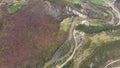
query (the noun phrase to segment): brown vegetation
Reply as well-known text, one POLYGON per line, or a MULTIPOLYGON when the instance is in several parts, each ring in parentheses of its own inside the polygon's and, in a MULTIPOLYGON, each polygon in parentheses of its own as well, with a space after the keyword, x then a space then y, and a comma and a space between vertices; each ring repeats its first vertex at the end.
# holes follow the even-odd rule
MULTIPOLYGON (((0 68, 31 68, 30 66, 39 64, 38 65, 43 65, 42 62, 47 61, 51 55, 60 44, 63 43, 65 35, 65 34, 59 31, 59 25, 61 20, 57 20, 46 14, 46 10, 44 10, 44 9, 46 5, 44 1, 42 0, 33 0, 29 2, 27 6, 23 6, 23 8, 19 10, 15 13, 6 15, 3 19, 3 24, 0 33, 0 68), (23 67, 21 66, 19 65, 23 65, 23 67), (38 60, 40 61, 35 61, 38 60), (32 65, 29 64, 31 63, 32 65)), ((39 66, 39 68, 42 67, 40 66, 39 66)), ((38 68, 38 66, 35 67, 38 68)))

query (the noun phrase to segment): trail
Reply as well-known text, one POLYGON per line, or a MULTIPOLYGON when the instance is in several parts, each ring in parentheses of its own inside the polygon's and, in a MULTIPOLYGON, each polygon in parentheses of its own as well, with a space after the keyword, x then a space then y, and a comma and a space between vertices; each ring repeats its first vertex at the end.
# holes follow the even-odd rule
POLYGON ((75 31, 73 31, 73 37, 75 41, 75 47, 72 54, 71 55, 63 64, 57 67, 57 68, 61 68, 69 62, 73 57, 77 49, 77 43, 75 37, 75 31))
MULTIPOLYGON (((75 44, 74 44, 74 49, 71 55, 68 57, 64 63, 61 64, 61 65, 57 65, 56 68, 61 68, 64 67, 74 56, 76 52, 76 51, 79 47, 78 47, 77 41, 76 41, 76 37, 75 37, 75 30, 72 29, 70 29, 70 33, 69 34, 71 35, 68 37, 69 41, 73 37, 74 41, 75 41, 75 44), (74 32, 72 33, 72 32, 74 32)), ((117 25, 120 25, 120 14, 117 8, 114 6, 114 3, 109 2, 108 0, 104 0, 105 3, 108 4, 110 7, 112 7, 112 9, 113 9, 117 17, 118 16, 119 20, 118 22, 117 25)), ((75 24, 73 20, 73 23, 71 24, 71 27, 73 27, 74 28, 74 26, 75 24)), ((79 46, 82 46, 82 43, 79 44, 79 46)), ((111 63, 114 63, 115 61, 111 63)), ((115 18, 113 17, 113 19, 115 18)), ((72 9, 71 9, 72 10, 72 9)), ((113 15, 112 15, 113 16, 113 15)), ((113 21, 113 20, 112 21, 113 21)), ((117 62, 117 61, 116 62, 117 62)))
POLYGON ((114 6, 114 2, 117 0, 115 0, 112 2, 111 2, 108 0, 102 0, 111 7, 115 12, 116 16, 118 16, 119 20, 117 24, 118 25, 120 25, 120 13, 117 7, 114 6))
MULTIPOLYGON (((70 29, 69 29, 68 38, 67 41, 71 41, 71 40, 74 40, 75 41, 75 44, 73 42, 71 46, 74 46, 75 47, 74 50, 72 49, 65 55, 61 57, 59 57, 59 50, 58 49, 52 58, 52 59, 46 63, 45 64, 43 68, 47 68, 47 66, 51 65, 53 62, 56 62, 60 60, 63 60, 64 58, 69 55, 69 53, 71 53, 72 52, 72 55, 64 62, 65 63, 60 66, 60 67, 57 67, 57 68, 62 68, 67 62, 70 61, 74 55, 77 49, 77 43, 74 35, 74 27, 76 23, 75 21, 71 22, 71 24, 70 24, 70 29), (74 45, 75 45, 75 46, 74 45), (73 51, 72 50, 73 50, 73 51)), ((81 14, 82 17, 84 17, 84 15, 81 14)), ((80 13, 79 13, 80 14, 80 13)))
POLYGON ((107 64, 104 68, 106 68, 110 65, 119 61, 120 61, 120 59, 113 61, 107 64))
MULTIPOLYGON (((56 68, 61 68, 64 67, 74 56, 79 47, 80 48, 82 46, 82 42, 78 45, 75 35, 76 34, 76 30, 73 30, 72 36, 73 35, 73 38, 75 42, 75 44, 74 44, 74 49, 71 55, 67 58, 66 61, 62 64, 58 66, 58 64, 56 68)), ((75 22, 74 20, 73 22, 75 22)), ((84 37, 84 36, 83 36, 84 37)), ((84 39, 84 38, 83 39, 84 39)))
POLYGON ((112 18, 111 21, 109 21, 110 24, 114 24, 114 20, 115 18, 112 12, 108 10, 108 11, 112 18))
MULTIPOLYGON (((50 65, 54 62, 56 62, 60 60, 62 60, 73 50, 71 50, 65 55, 61 57, 59 57, 59 53, 60 55, 59 50, 59 48, 53 56, 51 60, 46 63, 45 64, 43 68, 48 68, 46 67, 50 65)), ((70 41, 72 39, 73 35, 72 35, 75 23, 76 22, 71 22, 69 31, 68 36, 67 42, 68 41, 70 41)), ((71 44, 71 46, 72 46, 72 45, 71 44)))

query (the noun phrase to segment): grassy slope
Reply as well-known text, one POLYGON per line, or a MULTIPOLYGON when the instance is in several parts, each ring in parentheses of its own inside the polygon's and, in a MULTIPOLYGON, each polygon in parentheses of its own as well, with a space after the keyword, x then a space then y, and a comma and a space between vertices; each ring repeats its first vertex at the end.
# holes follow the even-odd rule
POLYGON ((80 3, 80 0, 66 0, 64 1, 68 1, 68 2, 77 4, 80 3))
POLYGON ((104 0, 90 0, 91 2, 97 4, 105 6, 107 6, 107 4, 102 1, 104 0))
POLYGON ((89 0, 92 2, 97 4, 101 4, 102 2, 102 0, 89 0))
POLYGON ((86 50, 90 51, 90 55, 80 64, 80 68, 89 68, 89 65, 92 63, 94 63, 94 66, 91 68, 104 68, 100 66, 103 66, 105 63, 106 62, 111 59, 117 59, 118 58, 120 54, 119 55, 117 51, 120 51, 119 49, 120 47, 119 48, 120 44, 119 46, 120 42, 120 37, 118 36, 109 35, 104 32, 101 33, 89 38, 90 41, 81 48, 86 51, 88 51, 86 50))
POLYGON ((10 13, 14 13, 15 12, 19 9, 20 9, 22 5, 27 5, 27 1, 19 1, 18 4, 15 4, 8 8, 8 12, 10 13))
POLYGON ((89 68, 89 66, 91 63, 95 63, 94 64, 92 68, 103 68, 104 64, 109 60, 114 59, 116 59, 120 57, 120 54, 118 54, 120 51, 119 47, 120 49, 120 40, 117 41, 110 42, 103 44, 102 45, 102 46, 96 48, 92 54, 91 53, 91 57, 90 55, 85 61, 84 60, 80 66, 80 68, 89 68))
POLYGON ((21 6, 21 5, 15 5, 11 6, 9 9, 8 7, 8 11, 9 13, 13 13, 22 7, 21 6))
POLYGON ((60 25, 60 30, 65 31, 65 33, 68 29, 70 24, 71 21, 72 23, 72 17, 68 18, 67 18, 62 21, 60 25))

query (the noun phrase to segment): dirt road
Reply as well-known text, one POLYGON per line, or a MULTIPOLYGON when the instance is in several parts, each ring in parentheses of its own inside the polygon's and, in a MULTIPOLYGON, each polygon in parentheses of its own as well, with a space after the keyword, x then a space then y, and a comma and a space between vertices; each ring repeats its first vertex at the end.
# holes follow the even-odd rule
POLYGON ((108 68, 109 65, 110 67, 110 65, 119 61, 120 61, 120 59, 113 61, 107 64, 104 68, 108 68))
POLYGON ((117 0, 115 0, 112 2, 111 2, 108 0, 103 0, 104 2, 110 6, 113 10, 114 12, 115 10, 115 13, 119 20, 117 24, 118 25, 120 25, 120 13, 118 8, 114 6, 114 2, 117 0))

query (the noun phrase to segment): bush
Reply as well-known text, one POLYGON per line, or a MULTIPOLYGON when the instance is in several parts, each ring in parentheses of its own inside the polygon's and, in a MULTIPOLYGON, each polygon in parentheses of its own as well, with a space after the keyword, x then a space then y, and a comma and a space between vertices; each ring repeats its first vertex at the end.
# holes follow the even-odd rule
POLYGON ((55 3, 57 1, 55 0, 47 0, 51 3, 55 3))

